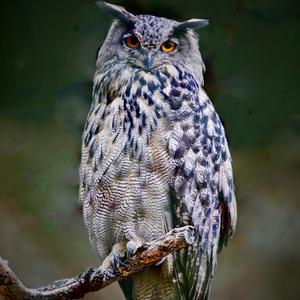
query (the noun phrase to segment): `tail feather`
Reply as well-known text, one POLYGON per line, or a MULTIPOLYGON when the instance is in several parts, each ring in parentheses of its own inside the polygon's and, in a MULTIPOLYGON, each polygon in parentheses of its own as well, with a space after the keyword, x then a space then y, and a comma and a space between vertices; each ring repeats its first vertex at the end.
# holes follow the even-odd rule
POLYGON ((174 285, 168 271, 167 261, 163 263, 163 264, 159 266, 153 267, 140 273, 133 277, 133 299, 138 300, 160 300, 175 299, 174 295, 175 290, 174 285))
POLYGON ((174 274, 176 279, 175 284, 177 292, 177 299, 184 300, 203 300, 207 299, 209 293, 211 280, 212 278, 213 266, 211 257, 206 253, 201 252, 199 245, 199 241, 196 241, 194 245, 185 250, 180 251, 174 255, 174 274))

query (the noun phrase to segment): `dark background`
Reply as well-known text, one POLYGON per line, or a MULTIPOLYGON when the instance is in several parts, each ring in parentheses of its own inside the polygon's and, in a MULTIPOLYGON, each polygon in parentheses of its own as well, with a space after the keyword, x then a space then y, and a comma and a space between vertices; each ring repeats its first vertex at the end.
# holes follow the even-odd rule
MULTIPOLYGON (((159 0, 123 1, 113 1, 136 13, 149 13, 181 20, 192 18, 209 18, 212 25, 199 31, 201 49, 207 68, 205 86, 225 124, 233 156, 239 217, 236 235, 219 257, 219 263, 212 290, 212 300, 265 300, 300 299, 300 87, 299 83, 300 27, 300 9, 297 1, 261 0, 171 0, 159 0)), ((0 255, 10 261, 10 265, 28 286, 37 286, 48 283, 55 279, 73 276, 88 267, 98 265, 97 257, 91 250, 77 203, 78 171, 82 128, 91 102, 91 82, 95 66, 95 51, 101 44, 112 20, 90 1, 76 0, 69 1, 49 0, 1 1, 0 7, 1 36, 0 103, 0 255)), ((122 299, 116 284, 100 292, 100 296, 90 295, 87 299, 122 299)))

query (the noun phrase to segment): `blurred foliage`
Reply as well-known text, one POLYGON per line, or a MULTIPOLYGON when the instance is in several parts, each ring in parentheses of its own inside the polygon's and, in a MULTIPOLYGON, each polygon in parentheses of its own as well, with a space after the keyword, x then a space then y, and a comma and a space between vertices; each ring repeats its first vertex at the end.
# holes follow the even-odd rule
MULTIPOLYGON (((298 299, 300 294, 300 241, 299 237, 300 221, 300 84, 299 80, 300 26, 300 6, 297 1, 261 0, 200 0, 161 0, 113 1, 124 6, 135 13, 149 13, 181 20, 197 17, 210 19, 212 25, 200 31, 200 46, 207 68, 205 86, 224 122, 233 154, 239 214, 237 234, 220 256, 219 265, 213 285, 212 300, 233 300, 298 299)), ((0 121, 0 255, 11 261, 11 265, 27 285, 37 286, 58 278, 72 276, 89 266, 97 266, 97 258, 90 248, 77 204, 78 172, 81 132, 91 99, 91 82, 94 70, 96 50, 104 40, 111 18, 98 9, 92 1, 6 0, 1 2, 0 121)), ((100 292, 98 299, 122 299, 116 285, 100 292)), ((92 294, 86 299, 96 299, 92 294)))

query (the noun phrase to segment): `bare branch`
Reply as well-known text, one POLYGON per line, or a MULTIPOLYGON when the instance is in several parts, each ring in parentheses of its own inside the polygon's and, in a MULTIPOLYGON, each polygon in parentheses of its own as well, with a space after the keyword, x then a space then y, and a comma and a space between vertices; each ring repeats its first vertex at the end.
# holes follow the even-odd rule
POLYGON ((26 288, 9 267, 7 262, 0 258, 0 300, 2 295, 3 299, 9 299, 30 300, 37 299, 41 300, 66 299, 77 299, 82 298, 86 293, 97 291, 107 286, 113 282, 121 279, 130 277, 147 267, 155 264, 163 258, 175 251, 186 247, 193 243, 193 227, 189 226, 174 229, 161 238, 150 243, 144 244, 131 259, 128 260, 124 266, 120 267, 118 271, 110 275, 106 272, 101 270, 101 268, 91 268, 73 278, 59 280, 47 286, 34 289, 26 288))

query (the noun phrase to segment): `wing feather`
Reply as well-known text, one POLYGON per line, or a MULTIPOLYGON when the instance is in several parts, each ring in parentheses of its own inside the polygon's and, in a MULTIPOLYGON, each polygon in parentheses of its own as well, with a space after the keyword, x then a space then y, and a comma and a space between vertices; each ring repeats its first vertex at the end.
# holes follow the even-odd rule
POLYGON ((236 217, 236 206, 232 170, 232 163, 224 129, 220 120, 212 104, 202 89, 200 89, 199 96, 195 98, 196 108, 194 113, 190 114, 184 122, 175 124, 169 142, 169 152, 177 160, 177 171, 174 183, 174 188, 177 199, 178 212, 177 219, 177 225, 192 224, 196 229, 196 239, 194 245, 188 249, 176 254, 175 263, 177 274, 181 274, 178 279, 180 290, 181 299, 207 299, 211 280, 215 270, 217 259, 217 253, 232 235, 235 229, 236 217))

